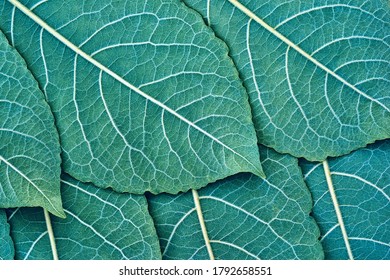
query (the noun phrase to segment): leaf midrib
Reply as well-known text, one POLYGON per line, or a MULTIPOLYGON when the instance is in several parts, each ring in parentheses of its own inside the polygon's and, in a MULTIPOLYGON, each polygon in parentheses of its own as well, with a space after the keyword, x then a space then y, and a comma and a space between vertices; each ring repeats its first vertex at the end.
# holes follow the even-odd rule
POLYGON ((179 119, 184 122, 191 127, 195 129, 205 135, 213 141, 217 143, 234 154, 240 157, 248 163, 255 170, 254 174, 259 176, 264 177, 264 174, 260 166, 255 166, 250 160, 227 145, 220 140, 197 125, 181 115, 163 103, 144 92, 137 87, 130 83, 110 69, 98 61, 93 58, 71 42, 29 9, 17 0, 8 0, 8 1, 36 23, 69 48, 73 51, 104 72, 133 91, 137 93, 146 99, 150 101, 159 107, 168 112, 179 119))

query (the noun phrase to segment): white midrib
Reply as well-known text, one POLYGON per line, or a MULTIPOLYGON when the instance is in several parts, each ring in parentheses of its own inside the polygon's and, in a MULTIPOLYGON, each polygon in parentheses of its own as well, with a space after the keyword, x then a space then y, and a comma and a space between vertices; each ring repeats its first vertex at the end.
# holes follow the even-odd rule
POLYGON ((349 259, 354 260, 354 258, 349 241, 349 239, 343 219, 343 218, 337 198, 333 184, 330 169, 327 160, 323 161, 323 166, 326 179, 329 191, 337 218, 342 234, 346 248, 348 255, 349 259))
POLYGON ((83 51, 77 46, 75 45, 35 14, 29 9, 18 1, 16 0, 7 0, 15 6, 31 19, 69 48, 89 62, 94 65, 107 74, 130 89, 137 93, 146 99, 150 101, 164 110, 165 110, 179 119, 208 137, 220 145, 243 159, 256 170, 259 176, 264 174, 259 166, 255 166, 252 162, 242 155, 203 129, 181 115, 163 103, 154 98, 127 81, 117 74, 99 62, 83 51))
POLYGON ((199 196, 197 191, 193 189, 192 192, 194 202, 196 210, 198 217, 199 222, 205 243, 210 259, 210 260, 214 260, 215 259, 211 245, 210 239, 209 239, 207 230, 202 211, 201 207, 200 202, 199 196))
POLYGON ((377 104, 383 108, 388 112, 390 112, 390 108, 388 108, 377 100, 368 95, 346 80, 324 65, 294 43, 282 34, 275 29, 269 25, 237 0, 227 0, 230 2, 236 7, 250 18, 254 20, 272 34, 289 46, 313 63, 318 67, 338 80, 347 86, 367 99, 377 104))

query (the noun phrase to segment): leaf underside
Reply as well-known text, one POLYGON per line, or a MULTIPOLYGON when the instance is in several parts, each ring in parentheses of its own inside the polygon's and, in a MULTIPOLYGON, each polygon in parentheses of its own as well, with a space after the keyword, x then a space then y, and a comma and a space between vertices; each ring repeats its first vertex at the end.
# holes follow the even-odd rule
POLYGON ((164 192, 175 193, 193 188, 198 188, 237 172, 249 172, 263 176, 258 154, 256 137, 246 92, 231 60, 227 55, 226 45, 215 37, 211 30, 205 26, 201 17, 179 1, 166 2, 162 1, 105 1, 93 2, 67 1, 65 6, 62 1, 28 1, 28 13, 32 19, 36 15, 53 28, 53 33, 62 35, 65 39, 56 38, 21 12, 6 1, 0 7, 0 26, 26 60, 44 91, 55 115, 63 149, 63 167, 65 171, 83 182, 91 182, 100 187, 110 187, 121 192, 143 193, 147 191, 154 193, 164 192))
POLYGON ((387 1, 348 1, 344 0, 328 1, 257 1, 245 0, 239 1, 248 9, 249 13, 245 13, 227 1, 183 0, 187 5, 200 12, 219 38, 223 39, 229 47, 231 55, 248 90, 259 142, 282 153, 287 153, 314 161, 321 161, 330 156, 340 156, 378 140, 390 137, 390 38, 390 10, 387 1))
MULTIPOLYGON (((267 175, 267 180, 248 174, 239 174, 210 185, 198 191, 200 203, 208 236, 215 259, 323 259, 323 251, 318 240, 319 232, 315 222, 309 215, 312 205, 310 194, 304 183, 303 178, 296 159, 287 155, 281 155, 264 147, 261 151, 262 165, 267 175)), ((155 222, 163 254, 163 259, 210 259, 208 253, 191 192, 175 196, 164 194, 148 197, 150 212, 155 222)))
POLYGON ((64 215, 61 204, 60 189, 60 146, 57 132, 54 123, 54 119, 49 107, 35 80, 27 68, 25 63, 18 53, 10 46, 0 30, 0 208, 27 206, 42 206, 55 215, 63 217, 64 215))
POLYGON ((13 241, 10 235, 10 227, 7 221, 5 210, 1 209, 0 210, 0 260, 10 260, 14 258, 14 246, 13 241))
MULTIPOLYGON (((389 185, 390 179, 390 140, 385 140, 370 145, 363 149, 358 150, 346 156, 328 160, 334 187, 353 258, 362 260, 371 259, 390 259, 390 189, 389 185)), ((318 164, 309 163, 305 161, 301 163, 306 178, 306 182, 312 194, 314 202, 313 215, 321 231, 321 239, 327 259, 348 259, 347 246, 343 238, 340 225, 336 216, 334 206, 331 199, 322 166, 318 164)))
MULTIPOLYGON (((100 189, 90 184, 83 184, 65 175, 62 179, 61 188, 66 219, 60 219, 53 216, 51 220, 59 259, 68 260, 97 260, 144 259, 142 260, 160 259, 161 255, 157 237, 152 220, 148 213, 146 199, 141 195, 119 194, 112 191, 100 189)), ((11 226, 11 234, 15 244, 16 254, 15 259, 52 259, 52 253, 43 212, 41 208, 18 208, 9 215, 9 222, 11 226)))

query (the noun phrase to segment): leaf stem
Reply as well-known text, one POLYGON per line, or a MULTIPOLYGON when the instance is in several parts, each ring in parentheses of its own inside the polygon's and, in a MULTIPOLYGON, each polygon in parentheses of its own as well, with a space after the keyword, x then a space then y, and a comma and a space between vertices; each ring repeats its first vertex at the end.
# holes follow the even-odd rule
POLYGON ((326 179, 328 187, 332 200, 336 214, 338 220, 346 248, 348 255, 350 260, 354 260, 353 254, 351 248, 345 226, 340 208, 332 181, 330 169, 327 160, 326 160, 324 161, 323 162, 323 166, 326 179))
POLYGON ((204 239, 209 256, 211 260, 215 260, 213 252, 211 246, 207 231, 200 204, 200 201, 198 193, 196 190, 192 189, 192 192, 195 205, 198 216, 199 221, 204 239))
POLYGON ((44 211, 45 220, 47 227, 51 247, 53 256, 53 260, 59 260, 56 246, 54 234, 52 226, 49 212, 45 209, 43 209, 44 211))

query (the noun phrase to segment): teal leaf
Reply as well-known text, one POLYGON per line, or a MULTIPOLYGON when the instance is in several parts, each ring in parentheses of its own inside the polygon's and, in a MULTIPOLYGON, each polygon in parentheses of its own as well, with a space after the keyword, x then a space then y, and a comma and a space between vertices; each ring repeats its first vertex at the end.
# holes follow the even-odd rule
POLYGON ((183 0, 191 7, 200 12, 219 38, 223 39, 230 48, 230 53, 249 93, 259 142, 282 153, 287 153, 314 161, 324 160, 327 156, 341 156, 377 140, 390 138, 390 11, 388 1, 380 0, 295 1, 279 0, 275 1, 225 0, 208 1, 204 0, 183 0))
POLYGON ((323 259, 323 252, 319 240, 319 230, 313 219, 309 216, 312 206, 311 196, 303 180, 302 174, 296 159, 288 155, 281 155, 270 149, 261 149, 262 165, 267 175, 267 180, 248 174, 239 174, 209 185, 201 190, 175 195, 162 194, 148 197, 150 212, 155 223, 164 259, 258 259, 323 259))
POLYGON ((12 239, 10 235, 10 227, 7 221, 7 218, 4 209, 0 209, 0 260, 10 260, 14 258, 14 245, 12 239))
POLYGON ((49 107, 45 101, 44 96, 40 90, 36 81, 28 70, 26 64, 20 56, 8 43, 3 33, 0 30, 0 208, 24 206, 41 206, 57 216, 64 217, 61 203, 60 190, 60 145, 57 131, 54 125, 54 119, 49 107))
POLYGON ((251 111, 245 89, 231 60, 227 54, 227 48, 204 23, 201 17, 179 1, 75 1, 58 1, 22 1, 26 6, 16 1, 11 1, 17 8, 6 1, 0 5, 0 28, 4 30, 14 45, 25 58, 44 91, 55 115, 63 149, 63 167, 65 171, 80 181, 93 183, 104 188, 109 186, 118 191, 142 194, 146 191, 175 193, 193 188, 199 188, 224 177, 240 172, 250 172, 263 177, 257 147, 257 138, 251 118, 251 111))
POLYGON ((322 164, 303 162, 301 164, 306 178, 306 182, 312 194, 314 202, 313 215, 321 229, 321 239, 327 259, 390 259, 390 140, 385 140, 356 151, 344 157, 328 159, 331 180, 333 184, 333 190, 327 183, 322 164), (335 199, 330 196, 333 192, 335 199))
MULTIPOLYGON (((56 217, 51 217, 51 230, 53 231, 57 254, 59 259, 69 260, 122 259, 160 259, 161 255, 157 237, 153 222, 148 213, 146 200, 142 195, 120 194, 111 191, 98 188, 90 184, 83 184, 67 176, 63 176, 61 188, 66 219, 60 219, 56 217)), ((15 243, 16 259, 53 259, 53 249, 50 244, 47 224, 42 209, 36 208, 19 208, 9 215, 9 223, 11 224, 12 236, 15 243)))

